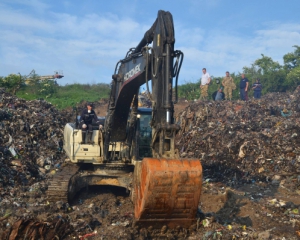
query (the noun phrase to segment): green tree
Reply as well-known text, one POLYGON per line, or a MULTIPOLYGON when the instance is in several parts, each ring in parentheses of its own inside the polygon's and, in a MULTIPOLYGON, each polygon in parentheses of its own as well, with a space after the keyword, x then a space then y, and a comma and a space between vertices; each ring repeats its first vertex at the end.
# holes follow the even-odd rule
POLYGON ((263 88, 262 93, 264 94, 267 92, 279 92, 286 91, 290 89, 290 87, 287 81, 286 80, 286 76, 287 74, 285 68, 277 62, 273 61, 272 58, 266 56, 262 54, 261 53, 262 57, 258 59, 249 67, 244 67, 243 69, 245 73, 250 81, 251 86, 254 82, 256 78, 260 78, 263 88))
POLYGON ((28 85, 34 86, 35 85, 38 83, 40 79, 38 73, 37 75, 34 69, 29 73, 30 74, 26 76, 26 81, 24 82, 28 85))
POLYGON ((300 84, 300 47, 296 45, 292 47, 294 47, 296 48, 294 52, 292 53, 285 54, 283 58, 284 60, 284 66, 288 73, 287 72, 286 84, 290 86, 289 87, 293 89, 300 84))
POLYGON ((300 47, 296 45, 292 47, 294 47, 296 48, 294 52, 292 53, 288 53, 283 56, 284 61, 284 65, 286 68, 286 69, 290 70, 299 66, 300 66, 300 47))
POLYGON ((23 87, 24 87, 24 83, 25 81, 24 77, 21 76, 21 74, 11 74, 5 77, 2 77, 0 80, 0 86, 5 88, 10 92, 13 94, 16 94, 19 89, 23 87))
MULTIPOLYGON (((260 68, 254 63, 252 63, 250 67, 243 67, 243 72, 247 77, 250 81, 253 81, 257 79, 257 78, 261 78, 262 74, 261 72, 262 72, 260 68)), ((239 78, 241 75, 241 73, 239 73, 239 78)))
POLYGON ((258 59, 254 62, 254 65, 257 66, 258 69, 256 70, 262 75, 267 74, 278 71, 279 70, 283 68, 278 62, 274 62, 272 59, 272 58, 265 56, 262 54, 262 58, 258 59))
POLYGON ((179 98, 183 98, 188 100, 192 100, 197 99, 200 97, 200 87, 199 89, 200 84, 200 80, 195 83, 190 82, 186 82, 185 84, 178 86, 178 96, 179 98))
POLYGON ((55 81, 48 79, 46 80, 45 80, 37 82, 39 90, 38 96, 39 95, 40 97, 44 97, 48 98, 52 96, 53 94, 57 93, 58 85, 55 81))
POLYGON ((287 85, 288 85, 293 89, 295 89, 299 84, 300 86, 300 66, 293 68, 287 75, 286 79, 287 85))
POLYGON ((36 73, 34 69, 33 69, 28 76, 24 77, 26 78, 25 80, 26 88, 25 86, 26 91, 30 94, 32 94, 37 98, 48 98, 50 97, 57 92, 58 88, 58 85, 55 80, 54 82, 52 79, 45 79, 41 80, 41 77, 37 74, 36 73))

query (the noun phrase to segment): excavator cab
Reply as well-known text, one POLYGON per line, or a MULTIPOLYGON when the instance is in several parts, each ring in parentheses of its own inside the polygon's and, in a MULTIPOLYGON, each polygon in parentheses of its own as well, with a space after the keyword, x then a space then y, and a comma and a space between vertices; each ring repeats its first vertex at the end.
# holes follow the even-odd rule
POLYGON ((136 140, 138 143, 138 153, 139 159, 143 159, 145 157, 152 157, 151 143, 152 135, 152 130, 150 125, 152 108, 138 108, 137 127, 137 131, 136 140))

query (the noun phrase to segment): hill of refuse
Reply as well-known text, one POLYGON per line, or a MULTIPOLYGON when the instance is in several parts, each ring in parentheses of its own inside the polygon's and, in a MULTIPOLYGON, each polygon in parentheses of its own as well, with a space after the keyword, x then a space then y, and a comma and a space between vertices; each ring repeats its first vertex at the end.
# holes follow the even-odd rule
POLYGON ((39 222, 34 219, 39 205, 44 205, 45 201, 46 179, 51 170, 63 163, 66 158, 62 150, 63 142, 63 129, 65 124, 71 120, 72 116, 72 112, 59 111, 51 104, 43 99, 28 101, 17 97, 0 88, 0 227, 0 233, 1 239, 6 239, 6 235, 3 235, 3 231, 13 232, 9 239, 15 239, 13 236, 18 237, 11 228, 13 224, 27 230, 34 225, 38 227, 28 231, 28 237, 33 237, 29 239, 37 239, 36 229, 43 229, 50 228, 47 232, 49 239, 54 239, 55 235, 64 235, 66 231, 61 231, 62 220, 58 219, 53 219, 53 223, 49 222, 39 222))
POLYGON ((0 160, 2 174, 0 174, 0 187, 7 189, 14 186, 25 186, 43 179, 47 170, 50 166, 60 162, 65 158, 62 153, 63 139, 63 129, 66 122, 70 121, 72 116, 71 112, 58 111, 53 105, 42 99, 38 100, 28 101, 16 97, 2 90, 0 93, 0 147, 0 160))
POLYGON ((270 93, 257 100, 253 99, 247 102, 241 101, 202 101, 193 103, 189 106, 183 112, 179 114, 176 120, 181 125, 181 129, 177 136, 176 143, 182 157, 197 158, 201 159, 204 169, 206 169, 205 176, 216 181, 226 182, 228 185, 256 181, 277 182, 286 186, 295 191, 299 191, 300 175, 300 93, 299 88, 292 93, 270 93))
POLYGON ((80 193, 70 204, 62 202, 49 203, 45 193, 49 179, 64 167, 66 156, 62 150, 63 130, 66 123, 74 120, 74 111, 59 111, 51 104, 44 100, 24 101, 0 89, 0 239, 20 239, 190 239, 297 239, 300 235, 300 203, 299 199, 300 189, 300 130, 299 126, 300 102, 300 89, 296 89, 294 93, 271 93, 264 96, 259 100, 252 100, 248 102, 236 101, 200 101, 191 103, 185 110, 177 114, 177 122, 181 127, 176 139, 176 144, 181 157, 198 158, 202 162, 204 179, 196 224, 187 229, 180 228, 170 229, 163 225, 161 229, 141 228, 132 225, 134 218, 133 205, 127 192, 107 187, 80 193))
POLYGON ((203 239, 300 239, 300 233, 300 197, 300 86, 294 92, 284 93, 268 93, 260 99, 252 99, 248 102, 240 101, 196 101, 192 103, 177 115, 176 122, 181 125, 181 129, 177 135, 176 145, 182 158, 193 158, 200 159, 202 163, 204 181, 199 209, 202 216, 200 224, 203 228, 199 228, 196 235, 203 239))

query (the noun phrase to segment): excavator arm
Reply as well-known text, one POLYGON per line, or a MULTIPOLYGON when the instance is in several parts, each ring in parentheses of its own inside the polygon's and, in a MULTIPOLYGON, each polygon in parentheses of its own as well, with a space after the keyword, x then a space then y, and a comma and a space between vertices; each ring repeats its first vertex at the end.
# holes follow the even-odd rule
POLYGON ((183 57, 183 52, 174 49, 175 38, 172 14, 161 10, 152 26, 144 35, 137 47, 129 50, 125 57, 117 63, 112 79, 110 100, 104 128, 104 162, 113 161, 109 149, 113 142, 121 142, 127 144, 130 148, 133 136, 134 126, 137 119, 138 93, 141 85, 146 84, 148 91, 150 79, 152 86, 152 93, 149 97, 152 101, 152 119, 150 124, 152 128, 152 138, 151 145, 153 158, 147 158, 137 162, 132 150, 128 150, 126 159, 131 159, 135 165, 134 176, 134 183, 132 189, 132 196, 135 206, 135 218, 138 224, 157 226, 164 224, 174 227, 178 225, 187 227, 194 223, 200 197, 202 180, 202 167, 199 159, 180 159, 175 148, 175 136, 180 127, 174 123, 174 104, 177 100, 177 87, 178 77, 183 57), (128 128, 128 117, 130 112, 130 116, 128 128))
MULTIPOLYGON (((126 129, 128 117, 131 105, 133 112, 136 112, 139 87, 146 83, 149 90, 148 80, 152 80, 152 96, 149 96, 152 100, 153 115, 151 123, 154 138, 152 142, 153 152, 153 156, 158 157, 174 157, 175 149, 170 147, 176 145, 169 141, 173 139, 178 128, 174 123, 173 86, 175 84, 175 94, 174 99, 177 99, 177 82, 180 69, 184 54, 180 51, 174 51, 174 45, 175 41, 174 32, 173 19, 171 13, 160 10, 157 18, 153 25, 146 33, 136 48, 130 49, 125 58, 118 62, 113 77, 108 113, 106 118, 105 133, 105 153, 108 153, 108 146, 111 141, 125 141, 128 134, 126 129), (177 78, 173 85, 173 77, 177 78), (148 46, 152 43, 152 47, 148 46)), ((109 155, 105 154, 108 160, 109 155)))

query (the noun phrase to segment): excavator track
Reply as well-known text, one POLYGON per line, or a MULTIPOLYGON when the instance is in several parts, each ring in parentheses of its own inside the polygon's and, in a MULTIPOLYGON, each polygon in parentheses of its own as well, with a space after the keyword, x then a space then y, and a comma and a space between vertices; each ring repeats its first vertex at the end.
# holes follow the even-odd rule
POLYGON ((72 184, 71 178, 76 178, 76 174, 80 168, 81 167, 75 164, 68 163, 49 180, 48 188, 47 192, 48 200, 51 202, 55 202, 59 201, 68 202, 69 196, 73 195, 77 192, 71 190, 73 189, 72 184))

